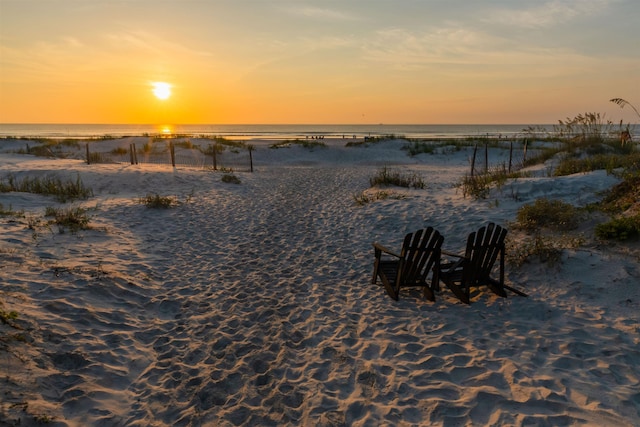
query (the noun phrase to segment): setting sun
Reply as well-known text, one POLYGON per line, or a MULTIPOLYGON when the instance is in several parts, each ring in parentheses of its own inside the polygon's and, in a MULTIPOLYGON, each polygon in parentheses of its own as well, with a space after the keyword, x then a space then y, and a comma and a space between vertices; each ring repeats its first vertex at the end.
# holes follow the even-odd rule
POLYGON ((171 86, 169 83, 163 82, 153 82, 152 85, 153 89, 152 90, 153 93, 158 99, 163 100, 168 99, 171 95, 171 86))

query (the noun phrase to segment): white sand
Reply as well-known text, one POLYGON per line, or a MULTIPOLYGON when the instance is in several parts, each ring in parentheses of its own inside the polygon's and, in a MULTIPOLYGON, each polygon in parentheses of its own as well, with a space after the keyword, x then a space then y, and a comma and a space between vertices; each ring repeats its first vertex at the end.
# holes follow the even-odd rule
POLYGON ((56 226, 44 227, 44 207, 61 206, 50 197, 20 193, 0 193, 4 209, 24 210, 26 218, 0 216, 0 309, 19 312, 16 328, 0 324, 0 425, 34 425, 52 419, 48 425, 60 426, 397 425, 570 425, 640 426, 640 258, 638 245, 612 245, 594 241, 588 232, 584 246, 563 252, 561 264, 553 266, 535 260, 520 267, 507 265, 507 281, 531 296, 502 299, 482 289, 470 306, 460 303, 445 287, 434 304, 423 300, 419 291, 402 291, 399 302, 392 301, 380 286, 370 284, 374 239, 398 249, 405 233, 431 224, 445 236, 445 249, 460 251, 467 234, 490 220, 509 227, 519 206, 544 195, 582 205, 597 199, 597 193, 612 186, 617 180, 601 172, 558 178, 537 177, 517 180, 483 201, 466 200, 454 186, 467 170, 469 151, 408 157, 397 142, 347 149, 342 141, 326 141, 330 147, 311 151, 299 147, 271 150, 256 140, 255 173, 236 172, 241 185, 223 183, 219 172, 165 166, 87 165, 80 160, 55 160, 8 153, 13 148, 6 140, 0 148, 1 175, 79 177, 96 195, 71 205, 90 208, 92 230, 60 234, 56 226), (392 190, 407 196, 357 205, 353 196, 364 191, 382 164, 423 175, 428 187, 424 190, 392 190), (166 210, 148 209, 137 200, 148 193, 177 197, 181 205, 166 210))

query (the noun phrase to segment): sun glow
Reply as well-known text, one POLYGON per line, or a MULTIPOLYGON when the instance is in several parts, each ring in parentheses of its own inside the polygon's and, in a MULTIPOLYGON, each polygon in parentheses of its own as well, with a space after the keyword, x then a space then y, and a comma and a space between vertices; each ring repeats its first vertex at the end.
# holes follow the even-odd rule
POLYGON ((171 95, 171 84, 164 82, 152 82, 152 91, 155 96, 160 100, 164 100, 168 99, 171 95))

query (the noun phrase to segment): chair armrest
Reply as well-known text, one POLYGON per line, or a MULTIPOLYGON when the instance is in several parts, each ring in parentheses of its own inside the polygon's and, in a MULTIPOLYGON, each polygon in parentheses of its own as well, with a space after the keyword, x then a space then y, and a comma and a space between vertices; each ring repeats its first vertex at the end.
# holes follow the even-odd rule
POLYGON ((374 242, 373 245, 375 249, 380 251, 398 258, 401 258, 401 255, 398 254, 389 249, 382 245, 377 242, 374 242))
POLYGON ((444 255, 452 257, 461 258, 465 258, 465 256, 463 255, 452 253, 445 250, 441 250, 441 254, 444 255))

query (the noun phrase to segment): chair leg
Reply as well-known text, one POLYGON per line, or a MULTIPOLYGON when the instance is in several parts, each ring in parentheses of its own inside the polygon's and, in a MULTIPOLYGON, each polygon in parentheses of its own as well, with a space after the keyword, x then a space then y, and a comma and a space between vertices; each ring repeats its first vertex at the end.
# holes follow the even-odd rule
POLYGON ((425 285, 424 288, 423 292, 425 299, 429 300, 430 301, 435 302, 435 294, 433 290, 429 285, 425 285))
POLYGON ((388 295, 393 299, 397 301, 398 301, 399 297, 398 292, 391 285, 388 281, 383 279, 383 284, 388 295))
POLYGON ((374 253, 375 257, 374 264, 373 273, 371 281, 372 284, 376 284, 377 280, 378 271, 381 253, 378 249, 374 249, 374 253))

